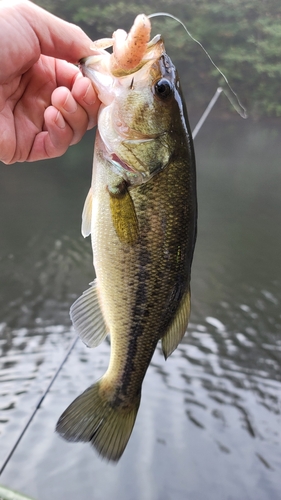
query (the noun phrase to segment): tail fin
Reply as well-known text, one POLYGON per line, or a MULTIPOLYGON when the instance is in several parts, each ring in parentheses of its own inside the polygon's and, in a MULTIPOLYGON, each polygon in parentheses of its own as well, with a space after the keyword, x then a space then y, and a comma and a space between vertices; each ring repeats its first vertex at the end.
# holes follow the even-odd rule
POLYGON ((133 429, 140 402, 140 396, 132 406, 124 408, 120 405, 114 407, 112 403, 108 400, 100 389, 101 380, 90 387, 73 401, 60 417, 55 430, 65 439, 69 441, 90 441, 101 456, 110 460, 117 462, 123 454, 133 429))

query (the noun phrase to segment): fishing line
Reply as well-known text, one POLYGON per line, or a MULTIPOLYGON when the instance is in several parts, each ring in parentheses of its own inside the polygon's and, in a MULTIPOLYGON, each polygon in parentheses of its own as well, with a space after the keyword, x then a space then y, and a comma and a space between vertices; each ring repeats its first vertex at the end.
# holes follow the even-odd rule
POLYGON ((192 132, 192 136, 194 140, 198 133, 216 102, 221 93, 224 91, 221 87, 218 87, 213 97, 209 103, 207 107, 203 113, 197 124, 192 132))
MULTIPOLYGON (((59 366, 47 387, 37 403, 32 413, 8 455, 0 469, 0 477, 8 463, 12 457, 15 451, 28 428, 37 412, 60 372, 66 362, 68 358, 75 346, 77 342, 79 337, 76 337, 72 342, 59 366)), ((220 95, 224 90, 219 86, 204 112, 199 120, 192 133, 193 138, 194 140, 201 128, 220 95)))
POLYGON ((226 76, 215 63, 212 58, 202 44, 198 40, 194 38, 185 25, 180 19, 173 15, 169 13, 163 12, 158 12, 149 15, 146 17, 151 18, 161 16, 163 16, 171 18, 178 22, 185 30, 189 37, 196 43, 197 43, 204 52, 212 64, 222 77, 224 80, 231 93, 230 94, 224 90, 226 96, 234 108, 241 117, 245 119, 247 118, 247 113, 245 108, 240 101, 240 99, 231 86, 226 76))
MULTIPOLYGON (((151 18, 159 16, 166 16, 175 20, 181 24, 191 39, 199 45, 205 53, 211 62, 223 78, 231 92, 237 101, 235 103, 233 99, 222 87, 218 87, 213 97, 199 120, 192 133, 194 139, 197 135, 221 93, 224 92, 226 96, 240 116, 244 118, 247 118, 246 110, 241 103, 237 95, 230 85, 226 77, 214 62, 211 57, 201 43, 193 37, 181 20, 171 14, 163 12, 160 12, 149 15, 148 18, 151 18), (239 107, 236 107, 238 103, 239 107)), ((59 374, 76 344, 78 340, 77 336, 72 342, 63 359, 44 392, 37 403, 32 413, 12 448, 0 469, 0 477, 12 457, 20 442, 30 425, 45 398, 59 374)))
POLYGON ((75 346, 77 342, 79 337, 76 337, 72 342, 65 355, 63 359, 52 378, 44 392, 37 403, 32 413, 12 448, 4 462, 0 470, 0 477, 4 470, 14 453, 21 440, 28 428, 37 412, 45 398, 52 386, 61 370, 75 346))
MULTIPOLYGON (((77 342, 79 337, 77 336, 72 342, 65 355, 62 361, 56 371, 47 387, 37 403, 32 413, 12 448, 0 469, 0 477, 13 455, 20 442, 30 425, 37 412, 60 372, 66 362, 68 358, 75 346, 77 342)), ((192 133, 193 139, 197 136, 198 133, 205 121, 211 110, 214 106, 220 94, 221 94, 223 90, 220 86, 216 91, 213 97, 209 103, 206 109, 199 120, 192 133)))

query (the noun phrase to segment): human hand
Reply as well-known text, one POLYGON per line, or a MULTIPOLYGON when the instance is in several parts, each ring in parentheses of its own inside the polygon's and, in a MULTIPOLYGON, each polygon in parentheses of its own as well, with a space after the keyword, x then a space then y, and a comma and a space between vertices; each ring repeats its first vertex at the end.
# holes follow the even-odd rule
POLYGON ((78 142, 86 130, 95 126, 99 102, 89 79, 83 76, 74 64, 80 59, 92 53, 90 49, 91 41, 81 29, 56 17, 27 0, 0 0, 0 39, 1 55, 0 78, 0 160, 8 164, 25 161, 33 161, 60 156, 65 152, 70 145, 78 142))

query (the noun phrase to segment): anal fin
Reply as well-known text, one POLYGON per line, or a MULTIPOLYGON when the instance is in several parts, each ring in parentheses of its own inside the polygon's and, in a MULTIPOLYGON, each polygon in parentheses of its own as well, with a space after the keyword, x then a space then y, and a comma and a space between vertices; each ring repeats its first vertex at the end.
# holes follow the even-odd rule
POLYGON ((89 347, 95 347, 99 345, 109 332, 104 320, 102 312, 100 307, 97 290, 97 283, 95 279, 90 285, 92 286, 82 294, 73 304, 70 309, 70 315, 74 328, 84 343, 89 347))

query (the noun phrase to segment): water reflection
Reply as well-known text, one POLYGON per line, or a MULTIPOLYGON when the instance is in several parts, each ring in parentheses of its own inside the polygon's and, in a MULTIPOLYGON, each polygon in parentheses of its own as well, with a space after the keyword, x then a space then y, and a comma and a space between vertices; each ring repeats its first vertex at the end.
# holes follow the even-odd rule
MULTIPOLYGON (((279 499, 280 495, 280 418, 281 377, 280 298, 281 236, 278 230, 280 214, 280 144, 273 128, 238 122, 217 128, 206 125, 197 141, 199 208, 199 233, 192 278, 192 316, 188 334, 173 355, 165 363, 160 348, 156 351, 144 383, 141 407, 133 434, 122 460, 114 468, 102 462, 88 445, 64 443, 53 431, 58 416, 74 398, 103 374, 107 367, 110 347, 106 342, 93 351, 78 343, 34 421, 5 471, 2 481, 41 500, 66 498, 76 500, 82 496, 99 500, 113 498, 199 500, 279 499)), ((81 211, 90 181, 92 139, 90 136, 81 147, 53 165, 0 167, 0 232, 1 238, 0 261, 0 458, 2 462, 60 363, 74 335, 69 318, 69 306, 94 277, 90 244, 80 236, 81 211), (83 167, 74 168, 78 158, 83 167)))

